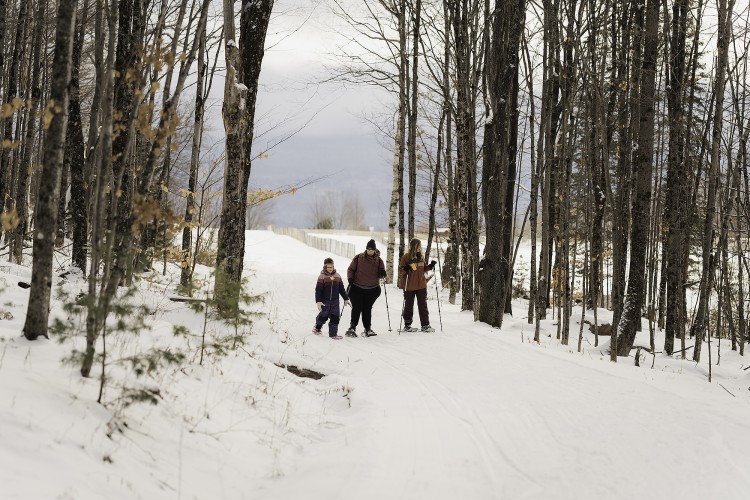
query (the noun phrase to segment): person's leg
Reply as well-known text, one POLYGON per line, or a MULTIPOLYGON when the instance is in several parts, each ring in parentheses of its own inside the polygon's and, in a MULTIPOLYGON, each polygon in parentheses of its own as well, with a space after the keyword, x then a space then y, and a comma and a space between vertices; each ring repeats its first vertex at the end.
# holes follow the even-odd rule
POLYGON ((333 314, 330 315, 329 330, 329 336, 333 337, 338 335, 338 331, 339 321, 340 318, 339 315, 333 314))
POLYGON ((429 318, 429 314, 427 304, 427 289, 416 290, 415 292, 417 299, 418 309, 420 320, 421 326, 428 326, 430 323, 429 318))
POLYGON ((381 293, 380 287, 379 286, 376 288, 364 290, 366 294, 363 301, 362 310, 362 322, 366 332, 371 329, 371 316, 372 308, 375 302, 381 293))
POLYGON ((350 291, 349 295, 350 301, 352 305, 351 310, 350 329, 355 329, 359 322, 360 315, 362 311, 363 303, 363 294, 364 290, 361 289, 355 285, 352 285, 350 291))
POLYGON ((415 291, 404 291, 404 305, 403 316, 405 328, 409 328, 411 326, 413 315, 413 307, 415 295, 415 291))
POLYGON ((316 330, 320 330, 325 323, 329 318, 330 310, 328 306, 324 305, 323 307, 316 317, 315 324, 316 330))

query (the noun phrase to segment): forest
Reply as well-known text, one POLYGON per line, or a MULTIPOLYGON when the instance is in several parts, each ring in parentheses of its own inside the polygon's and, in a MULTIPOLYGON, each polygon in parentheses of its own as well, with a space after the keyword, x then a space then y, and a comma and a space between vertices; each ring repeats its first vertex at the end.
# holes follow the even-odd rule
MULTIPOLYGON (((530 239, 526 317, 539 343, 539 324, 551 314, 558 318, 557 334, 563 344, 571 343, 570 320, 574 305, 581 303, 597 322, 597 310, 612 310, 611 361, 629 354, 645 317, 651 333, 651 350, 701 359, 704 343, 727 338, 742 357, 749 337, 745 309, 749 279, 750 181, 748 172, 750 7, 734 0, 333 0, 312 3, 347 26, 330 80, 385 90, 390 99, 387 123, 376 131, 386 139, 392 160, 382 171, 394 181, 388 212, 388 283, 394 277, 394 249, 400 256, 415 233, 427 233, 427 255, 447 243, 442 269, 450 300, 473 312, 473 319, 500 328, 511 306, 520 240, 530 239), (655 345, 655 329, 664 331, 664 345, 655 345)), ((250 190, 253 163, 264 155, 253 139, 266 36, 277 12, 294 2, 279 0, 0 0, 0 257, 32 268, 29 300, 22 334, 30 340, 48 336, 54 253, 70 255, 70 272, 87 278, 87 289, 76 299, 86 307, 85 348, 78 360, 82 376, 90 376, 101 334, 117 309, 116 296, 144 271, 176 262, 181 268, 181 292, 191 295, 196 262, 214 266, 216 308, 227 318, 240 314, 248 209, 287 192, 268 188, 250 190), (207 97, 212 87, 223 88, 221 153, 211 158, 203 141, 207 97), (208 241, 209 228, 217 228, 216 241, 208 241)))

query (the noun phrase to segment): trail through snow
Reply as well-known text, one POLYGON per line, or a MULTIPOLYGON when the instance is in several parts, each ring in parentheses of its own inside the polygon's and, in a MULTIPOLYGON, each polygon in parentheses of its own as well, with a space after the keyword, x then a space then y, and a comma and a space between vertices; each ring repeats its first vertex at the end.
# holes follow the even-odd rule
MULTIPOLYGON (((253 233, 247 263, 275 287, 274 300, 284 320, 278 328, 290 332, 290 347, 324 372, 334 370, 352 387, 350 410, 339 415, 337 428, 327 430, 319 442, 303 450, 295 469, 286 472, 283 478, 265 479, 257 490, 258 498, 389 499, 654 498, 746 498, 750 493, 750 475, 741 458, 750 447, 750 407, 747 399, 733 401, 721 388, 683 375, 608 363, 597 349, 583 354, 521 342, 532 328, 522 320, 508 320, 502 332, 472 321, 471 315, 442 303, 444 331, 440 333, 435 288, 431 288, 430 314, 437 333, 396 334, 401 304, 400 290, 388 288, 392 332, 387 331, 386 305, 383 295, 375 305, 373 327, 380 335, 335 342, 306 333, 312 324, 314 276, 326 255, 289 239, 266 233, 253 233)), ((344 276, 349 259, 336 258, 336 268, 344 276)), ((346 311, 340 323, 347 326, 350 312, 346 311)))

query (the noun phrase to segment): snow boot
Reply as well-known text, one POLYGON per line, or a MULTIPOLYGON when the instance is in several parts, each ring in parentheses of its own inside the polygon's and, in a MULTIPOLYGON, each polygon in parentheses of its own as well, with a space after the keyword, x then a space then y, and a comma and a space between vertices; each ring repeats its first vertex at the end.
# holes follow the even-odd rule
POLYGON ((328 337, 332 340, 339 340, 343 339, 343 337, 336 335, 328 337))
POLYGON ((322 330, 316 326, 312 329, 312 333, 314 333, 316 335, 320 335, 322 334, 322 330))
POLYGON ((355 327, 350 326, 345 333, 345 336, 350 337, 356 337, 358 336, 355 331, 355 327))
POLYGON ((426 325, 421 327, 421 332, 431 333, 435 332, 435 329, 429 325, 426 325))
POLYGON ((376 334, 372 329, 366 329, 362 334, 362 336, 366 337, 377 336, 377 332, 376 334))
POLYGON ((401 332, 415 332, 420 331, 415 327, 410 326, 412 325, 405 325, 403 329, 398 331, 401 332))

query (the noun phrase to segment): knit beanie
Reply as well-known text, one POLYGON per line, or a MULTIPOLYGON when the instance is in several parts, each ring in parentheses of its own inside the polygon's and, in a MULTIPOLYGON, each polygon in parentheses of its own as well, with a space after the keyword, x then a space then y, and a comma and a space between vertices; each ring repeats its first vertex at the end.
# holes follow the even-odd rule
POLYGON ((366 249, 370 249, 375 250, 376 248, 376 243, 374 239, 370 239, 367 244, 366 247, 366 249))

